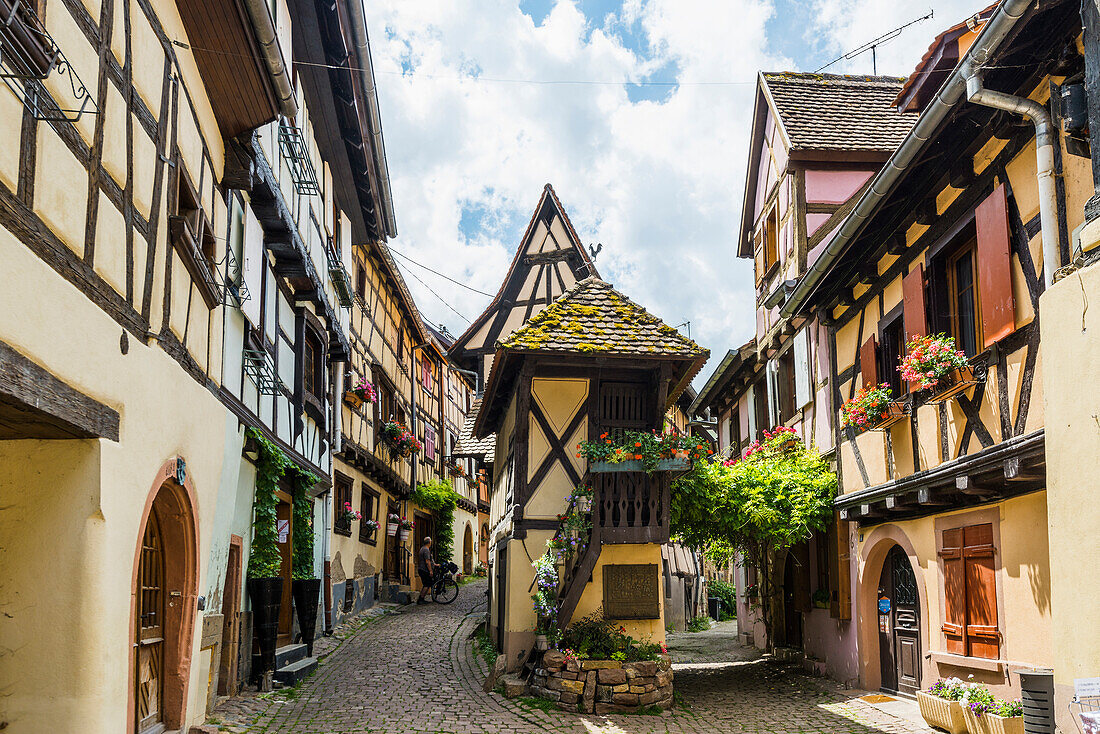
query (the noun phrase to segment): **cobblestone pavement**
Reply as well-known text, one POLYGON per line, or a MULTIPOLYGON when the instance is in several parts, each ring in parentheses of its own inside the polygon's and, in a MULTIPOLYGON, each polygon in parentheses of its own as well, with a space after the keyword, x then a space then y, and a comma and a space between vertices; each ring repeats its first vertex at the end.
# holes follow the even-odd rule
POLYGON ((447 734, 565 732, 581 734, 680 734, 710 732, 766 732, 774 734, 876 734, 922 734, 931 731, 881 712, 826 681, 795 674, 781 665, 760 659, 677 665, 675 683, 681 702, 676 710, 658 715, 580 715, 538 708, 532 700, 510 700, 480 689, 487 668, 468 640, 485 606, 484 582, 463 587, 457 601, 449 606, 408 607, 402 613, 377 616, 364 623, 324 660, 316 672, 295 688, 266 695, 243 696, 221 703, 210 721, 226 732, 284 734, 418 733, 443 732, 447 734))

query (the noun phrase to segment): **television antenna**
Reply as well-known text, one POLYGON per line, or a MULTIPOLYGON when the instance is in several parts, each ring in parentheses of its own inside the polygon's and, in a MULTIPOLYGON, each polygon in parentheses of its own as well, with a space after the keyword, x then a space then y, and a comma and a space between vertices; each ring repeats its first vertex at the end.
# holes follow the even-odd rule
POLYGON ((899 36, 904 29, 934 17, 934 11, 930 8, 930 12, 926 15, 906 23, 871 40, 858 47, 847 52, 815 70, 814 74, 819 73, 831 66, 843 60, 850 60, 870 50, 872 55, 873 75, 877 76, 877 59, 876 50, 877 46, 884 44, 899 36))

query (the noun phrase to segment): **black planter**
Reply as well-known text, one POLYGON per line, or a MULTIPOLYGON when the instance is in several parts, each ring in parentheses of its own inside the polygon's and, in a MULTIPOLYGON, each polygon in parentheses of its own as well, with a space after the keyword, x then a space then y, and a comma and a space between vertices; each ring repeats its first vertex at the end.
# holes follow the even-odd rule
MULTIPOLYGON (((312 657, 313 645, 321 583, 321 579, 297 579, 292 581, 292 594, 302 639, 307 646, 308 656, 312 657)), ((353 583, 349 578, 348 583, 353 583)))
POLYGON ((253 616, 253 633, 259 647, 258 666, 254 663, 253 677, 260 680, 266 672, 275 670, 275 658, 283 584, 282 577, 249 578, 247 585, 253 616))

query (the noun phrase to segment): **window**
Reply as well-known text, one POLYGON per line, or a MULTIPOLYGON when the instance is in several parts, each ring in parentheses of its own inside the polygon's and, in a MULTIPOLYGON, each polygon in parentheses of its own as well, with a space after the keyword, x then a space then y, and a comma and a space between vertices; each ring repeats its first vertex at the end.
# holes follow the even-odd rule
POLYGON ((764 259, 765 273, 770 272, 772 268, 778 261, 778 254, 779 250, 778 243, 779 229, 778 212, 778 208, 773 208, 769 213, 765 223, 764 248, 764 259))
POLYGON ((982 343, 981 324, 978 316, 979 307, 976 248, 973 240, 947 259, 948 296, 950 312, 951 330, 957 345, 969 358, 980 352, 982 343))
POLYGON ((175 191, 170 201, 168 222, 171 241, 208 307, 213 308, 220 300, 213 274, 216 270, 216 242, 212 223, 201 205, 201 197, 184 167, 182 156, 175 155, 175 191))
POLYGON ((984 523, 942 531, 942 546, 939 553, 943 571, 945 607, 944 623, 941 628, 945 636, 947 652, 966 656, 993 659, 999 658, 999 638, 993 536, 992 523, 984 523))
POLYGON ((403 363, 405 355, 405 339, 403 330, 398 331, 397 354, 397 359, 399 363, 403 363))
POLYGON ((302 384, 304 392, 318 401, 323 402, 324 398, 324 352, 319 339, 313 331, 307 327, 303 333, 302 358, 302 384))
POLYGON ((421 382, 425 390, 432 393, 433 387, 433 374, 431 361, 426 357, 421 360, 421 382))
POLYGON ((776 373, 777 403, 779 419, 781 423, 785 423, 795 416, 796 412, 795 387, 795 366, 793 349, 789 349, 778 358, 776 373))
POLYGON ((352 488, 353 484, 351 479, 341 474, 336 474, 334 478, 334 501, 335 505, 334 512, 335 519, 333 525, 334 532, 351 537, 351 521, 347 516, 347 510, 351 503, 352 488))
POLYGON ((431 426, 426 425, 424 429, 424 446, 425 458, 433 463, 436 458, 437 449, 436 444, 436 434, 435 429, 431 426))
MULTIPOLYGON (((373 520, 378 521, 378 511, 380 504, 380 495, 368 489, 364 483, 361 493, 361 505, 360 510, 363 521, 368 520, 373 520)), ((377 544, 377 530, 370 529, 366 522, 361 522, 359 530, 359 541, 373 545, 377 544)))
POLYGON ((902 319, 899 315, 881 327, 881 340, 879 352, 880 360, 879 373, 885 383, 889 385, 893 399, 900 399, 903 394, 903 386, 899 366, 905 350, 903 327, 902 319))
POLYGON ((730 456, 735 457, 739 455, 740 451, 741 438, 740 433, 740 422, 739 411, 735 410, 730 415, 728 427, 728 445, 730 448, 730 456))
POLYGON ((356 296, 359 301, 360 305, 365 305, 366 275, 365 269, 362 264, 356 263, 356 277, 355 286, 356 296))
POLYGON ((755 426, 755 435, 751 437, 754 440, 760 440, 763 436, 763 431, 769 429, 769 423, 767 397, 767 387, 766 380, 760 379, 755 384, 753 390, 753 395, 754 399, 752 408, 754 412, 755 426))

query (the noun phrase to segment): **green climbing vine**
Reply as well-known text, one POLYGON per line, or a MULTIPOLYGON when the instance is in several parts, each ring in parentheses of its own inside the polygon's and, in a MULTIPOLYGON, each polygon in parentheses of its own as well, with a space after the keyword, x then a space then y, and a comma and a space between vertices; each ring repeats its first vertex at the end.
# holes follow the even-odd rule
POLYGON ((439 561, 450 562, 453 558, 453 544, 454 540, 453 519, 458 497, 449 480, 443 479, 419 485, 410 496, 411 501, 423 508, 431 510, 437 519, 434 542, 439 561))
POLYGON ((248 563, 248 573, 251 578, 271 578, 279 575, 281 560, 277 545, 277 517, 276 513, 277 499, 275 493, 278 483, 290 462, 283 452, 254 428, 248 426, 245 436, 258 444, 258 457, 256 461, 256 494, 254 503, 253 534, 248 563))
POLYGON ((286 471, 293 489, 293 528, 292 579, 315 579, 314 568, 313 497, 308 490, 319 481, 315 475, 292 464, 286 471))

